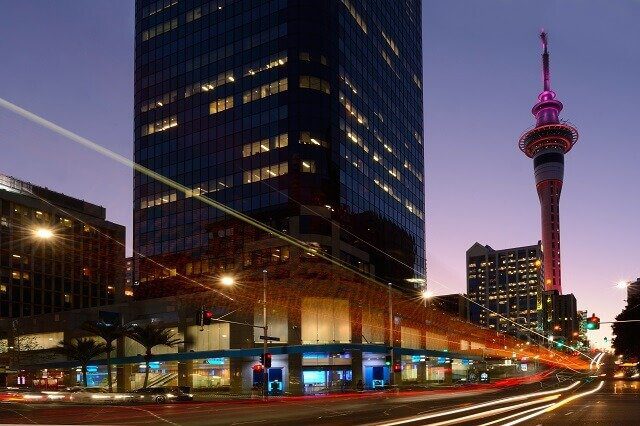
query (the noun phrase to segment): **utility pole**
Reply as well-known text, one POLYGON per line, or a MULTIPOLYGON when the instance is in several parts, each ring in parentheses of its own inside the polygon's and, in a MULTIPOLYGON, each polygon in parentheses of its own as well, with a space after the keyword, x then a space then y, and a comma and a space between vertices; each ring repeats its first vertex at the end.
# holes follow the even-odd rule
MULTIPOLYGON (((264 332, 263 351, 263 359, 266 365, 267 354, 268 348, 268 339, 267 310, 267 293, 266 289, 267 283, 267 270, 265 269, 261 272, 263 272, 263 328, 264 332)), ((268 398, 268 370, 264 364, 263 373, 263 398, 266 402, 268 398)))

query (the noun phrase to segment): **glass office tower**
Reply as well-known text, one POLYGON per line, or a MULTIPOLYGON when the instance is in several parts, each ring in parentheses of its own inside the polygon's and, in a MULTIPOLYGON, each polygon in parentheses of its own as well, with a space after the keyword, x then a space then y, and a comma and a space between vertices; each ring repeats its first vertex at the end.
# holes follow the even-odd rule
MULTIPOLYGON (((216 239, 239 234, 238 225, 218 210, 193 198, 194 194, 210 197, 319 248, 386 282, 415 286, 405 281, 425 273, 424 165, 422 88, 421 7, 420 0, 136 0, 135 79, 135 161, 192 189, 186 195, 138 173, 134 177, 134 247, 138 253, 176 265, 168 270, 138 263, 138 280, 144 282, 161 276, 200 273, 222 267, 209 250, 216 239)), ((280 243, 262 251, 245 248, 236 257, 244 267, 299 260, 305 255, 280 243)))

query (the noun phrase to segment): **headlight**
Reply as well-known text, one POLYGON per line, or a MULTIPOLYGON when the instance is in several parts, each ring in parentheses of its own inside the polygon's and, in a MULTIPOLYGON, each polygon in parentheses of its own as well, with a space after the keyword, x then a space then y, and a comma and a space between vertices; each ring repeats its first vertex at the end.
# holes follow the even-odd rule
POLYGON ((174 398, 175 396, 175 395, 171 393, 168 393, 164 395, 168 398, 174 398))
POLYGON ((34 394, 24 394, 23 397, 23 399, 31 400, 35 400, 43 398, 42 397, 42 395, 34 394))

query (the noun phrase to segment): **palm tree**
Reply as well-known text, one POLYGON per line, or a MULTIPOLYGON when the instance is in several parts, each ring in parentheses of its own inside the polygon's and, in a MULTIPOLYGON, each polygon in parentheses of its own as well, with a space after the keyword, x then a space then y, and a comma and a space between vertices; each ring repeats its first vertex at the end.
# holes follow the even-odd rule
POLYGON ((91 333, 101 338, 105 341, 105 346, 107 362, 107 370, 108 386, 109 392, 113 392, 111 357, 111 353, 114 349, 113 342, 125 335, 127 329, 125 326, 118 324, 112 324, 101 321, 86 321, 81 327, 82 329, 91 333))
POLYGON ((77 338, 72 340, 59 342, 59 346, 56 348, 56 352, 66 356, 69 359, 79 362, 81 366, 83 386, 87 388, 87 364, 94 358, 105 353, 106 349, 105 344, 96 342, 96 341, 90 338, 77 338))
POLYGON ((164 346, 173 347, 179 344, 183 343, 183 341, 176 337, 175 333, 170 330, 159 327, 151 324, 144 325, 146 326, 133 325, 128 328, 127 335, 132 339, 142 345, 145 349, 144 359, 145 363, 145 369, 144 388, 148 387, 149 367, 153 355, 151 350, 157 346, 164 346))

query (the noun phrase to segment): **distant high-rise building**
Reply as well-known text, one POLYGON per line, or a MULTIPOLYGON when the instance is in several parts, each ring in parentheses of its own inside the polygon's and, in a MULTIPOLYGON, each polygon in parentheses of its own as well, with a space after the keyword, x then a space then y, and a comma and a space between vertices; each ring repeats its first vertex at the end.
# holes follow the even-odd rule
POLYGON ((36 315, 80 308, 104 306, 113 303, 123 295, 125 278, 125 228, 106 220, 105 208, 5 175, 0 175, 0 317, 16 317, 36 315))
POLYGON ((544 253, 544 280, 545 290, 557 290, 561 295, 560 224, 559 204, 564 172, 564 156, 578 140, 578 132, 574 127, 558 118, 563 105, 556 97, 555 92, 551 90, 550 82, 549 57, 546 32, 541 34, 543 46, 543 90, 538 97, 538 101, 531 111, 536 118, 536 124, 534 128, 525 132, 519 140, 519 147, 526 155, 534 160, 534 176, 541 206, 542 240, 542 246, 544 253))
POLYGON ((470 300, 469 307, 469 318, 471 322, 514 335, 526 337, 530 334, 525 329, 534 330, 538 332, 542 331, 542 295, 543 291, 542 274, 542 256, 540 244, 528 246, 496 250, 487 245, 476 243, 466 251, 467 293, 470 300))
POLYGON ((246 214, 384 281, 413 288, 425 272, 424 166, 422 80, 421 7, 420 0, 352 0, 330 1, 286 0, 137 0, 135 16, 135 161, 191 189, 183 194, 139 172, 134 175, 134 249, 138 255, 134 271, 141 284, 160 278, 190 276, 234 266, 261 268, 273 262, 296 262, 306 253, 278 239, 233 255, 231 265, 212 256, 209 249, 218 239, 244 233, 244 223, 237 223, 222 212, 195 199, 192 195, 203 195, 246 214), (162 261, 163 266, 143 260, 145 256, 162 261))
POLYGON ((544 329, 548 336, 553 336, 553 341, 561 341, 567 345, 574 340, 578 340, 580 329, 580 315, 578 314, 576 297, 572 294, 560 294, 557 290, 545 291, 543 299, 543 315, 545 324, 544 329))

